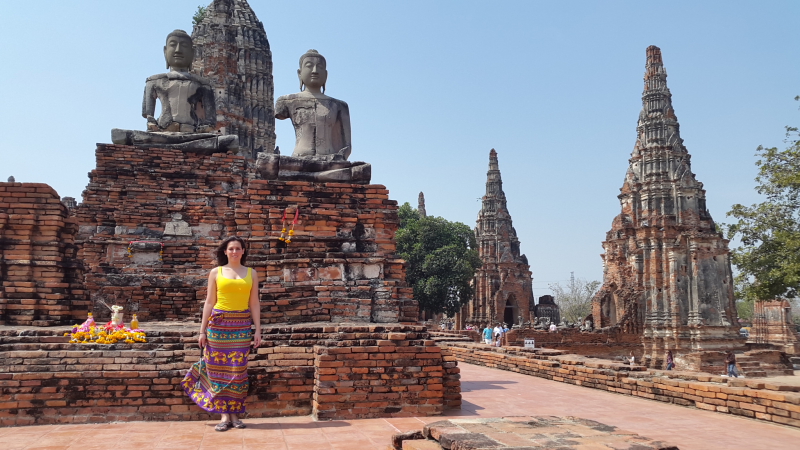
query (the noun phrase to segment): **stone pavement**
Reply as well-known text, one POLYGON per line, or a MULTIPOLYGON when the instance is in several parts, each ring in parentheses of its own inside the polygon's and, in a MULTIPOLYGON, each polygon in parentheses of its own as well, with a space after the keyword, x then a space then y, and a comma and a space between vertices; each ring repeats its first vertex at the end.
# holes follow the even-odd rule
MULTIPOLYGON (((464 408, 451 416, 472 417, 497 417, 519 415, 544 415, 575 416, 594 420, 651 438, 676 444, 683 450, 703 450, 739 448, 780 450, 797 449, 800 441, 800 430, 743 418, 620 395, 519 374, 461 363, 464 408)), ((114 447, 181 450, 188 449, 332 450, 336 449, 387 450, 392 434, 421 429, 424 424, 448 417, 409 418, 314 422, 309 416, 246 420, 250 428, 219 433, 213 430, 214 422, 139 422, 106 424, 33 426, 0 429, 0 448, 7 450, 106 450, 114 447)))

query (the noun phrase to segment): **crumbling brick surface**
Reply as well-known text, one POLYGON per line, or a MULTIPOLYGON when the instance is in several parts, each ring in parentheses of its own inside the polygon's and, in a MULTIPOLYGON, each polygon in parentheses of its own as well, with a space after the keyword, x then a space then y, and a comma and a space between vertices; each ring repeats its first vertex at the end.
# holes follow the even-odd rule
POLYGON ((392 333, 387 340, 377 340, 373 346, 339 347, 315 347, 315 364, 318 368, 316 372, 313 412, 318 419, 358 419, 382 417, 405 417, 442 414, 445 404, 445 375, 441 349, 429 341, 419 345, 407 340, 402 333, 392 333))
MULTIPOLYGON (((263 323, 336 322, 340 321, 375 322, 414 322, 418 315, 417 303, 405 281, 404 262, 397 257, 394 236, 399 224, 396 201, 390 200, 385 186, 337 183, 283 182, 256 180, 246 158, 231 154, 199 155, 180 151, 100 144, 97 149, 97 168, 90 173, 90 182, 75 215, 80 228, 77 242, 81 248, 79 256, 87 266, 85 285, 93 299, 123 305, 126 311, 138 312, 141 320, 178 320, 198 318, 205 295, 206 274, 215 264, 212 255, 220 239, 236 234, 248 240, 248 264, 258 270, 263 323), (289 229, 297 209, 299 214, 290 245, 279 240, 283 226, 289 229), (168 232, 183 228, 184 234, 168 232), (286 211, 286 224, 281 220, 286 211)), ((107 308, 93 304, 96 317, 107 319, 107 308)))
MULTIPOLYGON (((249 418, 316 414, 318 418, 333 419, 438 415, 446 408, 459 408, 461 399, 457 360, 448 351, 435 346, 423 327, 403 325, 309 325, 267 327, 263 329, 264 345, 251 354, 248 369, 250 387, 246 403, 249 418)), ((4 396, 0 404, 0 426, 146 420, 204 420, 214 418, 192 403, 179 384, 188 369, 201 355, 195 331, 150 331, 147 344, 118 344, 111 346, 96 344, 69 344, 67 338, 51 330, 41 329, 20 334, 12 331, 0 333, 0 389, 4 396)))
POLYGON ((77 257, 75 238, 77 230, 77 221, 69 216, 69 211, 61 202, 57 193, 49 185, 38 183, 23 183, 1 182, 0 187, 0 324, 33 325, 45 326, 71 320, 84 311, 88 305, 82 283, 82 263, 77 257))
POLYGON ((800 341, 797 336, 796 327, 792 319, 791 304, 786 300, 763 301, 755 302, 752 326, 748 340, 748 344, 754 344, 758 346, 773 347, 792 355, 800 355, 800 341))

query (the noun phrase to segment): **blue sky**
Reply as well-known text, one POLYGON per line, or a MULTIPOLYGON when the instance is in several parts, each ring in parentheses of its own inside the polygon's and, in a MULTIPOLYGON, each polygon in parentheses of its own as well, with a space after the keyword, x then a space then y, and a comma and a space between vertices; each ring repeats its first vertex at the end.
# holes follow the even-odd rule
MULTIPOLYGON (((753 189, 757 145, 782 146, 785 125, 800 125, 799 103, 792 99, 800 93, 800 61, 797 50, 800 2, 794 1, 340 1, 279 2, 255 0, 249 2, 264 25, 272 48, 276 96, 297 92, 297 58, 309 48, 318 49, 328 60, 327 94, 349 102, 354 142, 351 158, 373 164, 373 183, 387 185, 393 199, 415 205, 418 192, 425 191, 428 213, 474 225, 484 191, 489 149, 496 148, 513 222, 532 267, 535 296, 547 294, 549 282, 569 279, 570 271, 580 278, 602 279, 601 243, 620 207, 617 198, 634 143, 636 122, 640 110, 646 46, 661 47, 674 105, 697 178, 706 185, 709 211, 721 223, 732 204, 759 201, 753 189)), ((3 6, 0 33, 0 79, 4 106, 0 111, 0 177, 15 176, 18 181, 50 183, 62 196, 80 197, 93 167, 95 143, 110 141, 110 128, 145 129, 139 113, 145 77, 164 71, 162 49, 164 36, 177 27, 191 31, 191 17, 202 0, 114 2, 105 1, 13 1, 3 6)), ((277 123, 278 144, 286 154, 293 146, 293 129, 285 120, 277 123)))

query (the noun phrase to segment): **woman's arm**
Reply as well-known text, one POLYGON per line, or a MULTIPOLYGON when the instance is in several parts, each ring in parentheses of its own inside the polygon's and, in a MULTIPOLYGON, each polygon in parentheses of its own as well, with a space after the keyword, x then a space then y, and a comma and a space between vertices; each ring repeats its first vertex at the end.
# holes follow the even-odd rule
POLYGON ((213 268, 208 275, 207 294, 203 309, 203 313, 201 321, 200 335, 198 339, 198 342, 201 348, 204 348, 207 342, 207 338, 206 333, 208 321, 216 303, 217 299, 216 279, 218 270, 218 268, 213 268))
POLYGON ((258 291, 259 290, 258 283, 258 278, 257 271, 253 268, 251 268, 252 287, 251 288, 249 304, 252 319, 255 325, 255 332, 253 344, 254 348, 261 346, 261 333, 260 310, 260 303, 258 291))

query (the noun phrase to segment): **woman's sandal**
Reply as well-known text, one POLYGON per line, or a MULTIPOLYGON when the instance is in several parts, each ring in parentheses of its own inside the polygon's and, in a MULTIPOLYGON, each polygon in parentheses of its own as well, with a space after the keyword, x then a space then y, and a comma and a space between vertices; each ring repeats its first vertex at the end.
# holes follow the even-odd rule
POLYGON ((227 422, 222 422, 218 423, 215 427, 215 431, 222 432, 226 431, 231 428, 232 424, 232 422, 226 421, 227 422))
POLYGON ((236 420, 231 423, 233 427, 234 428, 238 429, 242 429, 246 428, 246 424, 245 424, 240 420, 236 420))

